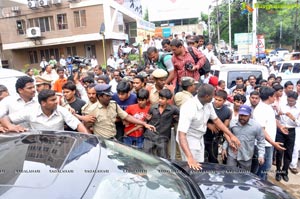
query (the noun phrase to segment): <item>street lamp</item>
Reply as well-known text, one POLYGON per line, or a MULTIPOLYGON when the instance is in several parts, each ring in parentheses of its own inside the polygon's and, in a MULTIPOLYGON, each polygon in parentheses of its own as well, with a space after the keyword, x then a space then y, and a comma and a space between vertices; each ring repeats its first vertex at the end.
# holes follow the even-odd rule
POLYGON ((231 55, 231 0, 228 1, 229 11, 229 47, 230 57, 231 55))
POLYGON ((103 22, 100 27, 100 32, 99 32, 101 36, 102 34, 103 41, 102 39, 103 49, 103 57, 104 59, 105 67, 107 67, 107 62, 105 61, 107 61, 106 57, 106 53, 105 48, 106 50, 105 45, 105 25, 103 22))
POLYGON ((209 42, 211 42, 211 25, 210 22, 211 24, 210 19, 210 13, 211 5, 209 5, 208 10, 208 30, 209 42))

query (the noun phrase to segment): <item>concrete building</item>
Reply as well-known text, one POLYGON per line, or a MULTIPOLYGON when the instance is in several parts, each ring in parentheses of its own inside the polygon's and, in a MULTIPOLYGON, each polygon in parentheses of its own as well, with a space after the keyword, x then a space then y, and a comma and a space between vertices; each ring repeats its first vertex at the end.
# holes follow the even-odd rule
MULTIPOLYGON (((21 69, 28 66, 39 68, 42 56, 49 60, 52 54, 58 61, 62 54, 66 57, 69 55, 74 56, 91 57, 95 55, 99 64, 105 64, 106 60, 106 55, 112 54, 116 54, 119 45, 123 45, 125 41, 134 42, 137 36, 137 29, 142 27, 137 24, 145 24, 143 20, 136 14, 125 7, 112 0, 28 0, 27 5, 22 5, 4 8, 2 10, 2 16, 0 19, 0 43, 2 47, 2 59, 10 68, 21 69), (102 24, 102 29, 100 35, 100 28, 102 24)), ((153 29, 154 33, 154 26, 147 24, 148 28, 153 29)))
POLYGON ((203 1, 195 0, 173 0, 167 1, 153 0, 147 5, 148 9, 149 21, 155 23, 156 29, 156 35, 159 36, 168 37, 171 35, 178 34, 180 38, 182 32, 189 34, 195 33, 198 35, 203 33, 203 28, 204 28, 202 23, 200 23, 201 19, 201 13, 206 4, 208 4, 203 1))

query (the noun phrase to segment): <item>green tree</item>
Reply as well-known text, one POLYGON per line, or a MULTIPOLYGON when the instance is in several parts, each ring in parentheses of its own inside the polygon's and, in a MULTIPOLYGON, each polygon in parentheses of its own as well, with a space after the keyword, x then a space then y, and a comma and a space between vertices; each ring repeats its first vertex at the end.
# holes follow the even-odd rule
MULTIPOLYGON (((258 9, 257 24, 257 34, 264 34, 267 47, 268 49, 269 47, 268 41, 273 41, 275 48, 279 46, 281 41, 281 45, 293 45, 294 36, 300 35, 299 32, 297 24, 295 22, 295 18, 297 14, 297 8, 292 9, 282 8, 280 9, 258 9), (282 22, 282 39, 280 40, 280 25, 282 22)), ((242 1, 238 0, 231 0, 231 18, 232 46, 234 41, 234 33, 241 33, 252 32, 252 13, 242 14, 242 1)), ((217 43, 217 23, 219 18, 220 39, 227 41, 228 43, 229 39, 229 27, 228 0, 219 1, 219 17, 217 17, 217 9, 216 4, 213 5, 214 7, 212 12, 210 16, 211 20, 211 27, 213 31, 212 41, 217 43)), ((260 0, 257 2, 263 5, 270 4, 274 5, 278 4, 293 4, 297 3, 297 0, 260 0)), ((250 0, 248 5, 252 6, 252 0, 250 0)), ((300 20, 298 16, 298 25, 300 20)), ((298 14, 300 14, 298 10, 298 14)))
POLYGON ((145 21, 149 21, 149 13, 148 8, 146 8, 144 16, 144 18, 143 18, 145 21))

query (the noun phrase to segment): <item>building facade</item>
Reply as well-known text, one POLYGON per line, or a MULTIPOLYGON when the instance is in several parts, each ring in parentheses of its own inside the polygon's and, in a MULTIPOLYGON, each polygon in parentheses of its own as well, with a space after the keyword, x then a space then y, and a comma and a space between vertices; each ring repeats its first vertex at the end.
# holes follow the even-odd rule
POLYGON ((137 22, 142 20, 139 16, 123 6, 112 0, 35 0, 29 0, 27 5, 4 8, 2 10, 3 15, 0 19, 0 27, 2 50, 1 60, 7 64, 9 68, 21 69, 29 66, 38 68, 43 56, 48 61, 52 55, 58 60, 63 54, 66 58, 68 55, 86 57, 90 58, 95 54, 99 64, 105 64, 106 60, 106 55, 115 54, 119 45, 123 45, 125 41, 129 41, 133 42, 137 36, 137 22))

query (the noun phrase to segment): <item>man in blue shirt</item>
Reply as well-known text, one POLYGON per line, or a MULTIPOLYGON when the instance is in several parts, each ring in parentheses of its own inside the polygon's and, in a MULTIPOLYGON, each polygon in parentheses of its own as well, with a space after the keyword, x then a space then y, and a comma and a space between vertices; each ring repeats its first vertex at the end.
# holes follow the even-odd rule
POLYGON ((261 127, 259 123, 252 119, 251 120, 251 116, 252 108, 246 105, 242 105, 239 110, 239 115, 238 122, 233 120, 230 124, 230 128, 233 133, 241 142, 241 146, 238 151, 231 149, 233 148, 228 148, 228 144, 226 140, 223 145, 222 157, 227 156, 227 165, 232 166, 236 166, 245 169, 249 171, 251 170, 252 159, 254 154, 254 149, 255 141, 257 142, 258 152, 258 161, 261 166, 264 163, 265 141, 264 135, 261 127))

